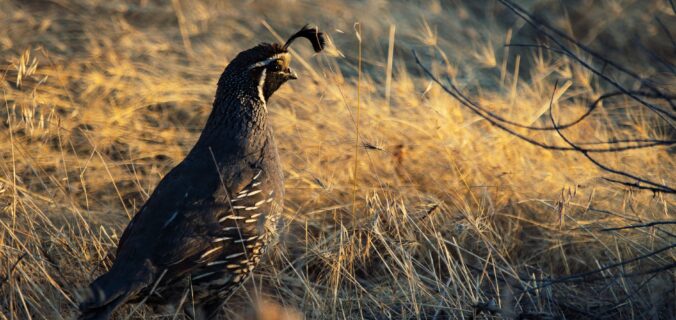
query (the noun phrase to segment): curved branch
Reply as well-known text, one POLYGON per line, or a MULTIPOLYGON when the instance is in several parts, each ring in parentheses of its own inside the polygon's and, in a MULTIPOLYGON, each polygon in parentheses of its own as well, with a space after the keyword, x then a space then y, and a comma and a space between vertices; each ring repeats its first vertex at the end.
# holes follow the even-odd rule
POLYGON ((534 17, 524 9, 510 0, 497 0, 499 1, 537 31, 553 42, 567 55, 576 61, 585 68, 589 70, 632 98, 654 112, 673 127, 676 127, 671 121, 676 120, 676 115, 655 106, 647 102, 625 89, 618 83, 610 78, 602 72, 594 68, 573 53, 557 39, 545 30, 548 30, 571 43, 604 63, 604 65, 609 65, 641 82, 641 84, 649 88, 661 97, 665 95, 657 88, 648 83, 636 73, 600 55, 558 29, 554 28, 534 17))
MULTIPOLYGON (((569 146, 579 152, 598 167, 605 171, 632 179, 639 183, 633 183, 632 186, 640 189, 649 190, 655 192, 672 193, 676 193, 676 190, 668 186, 654 182, 626 172, 611 168, 603 164, 589 155, 589 151, 579 147, 564 135, 561 130, 558 129, 553 113, 552 108, 553 92, 550 102, 549 109, 550 119, 558 134, 569 146), (641 185, 640 183, 646 184, 647 186, 641 185)), ((626 185, 630 182, 626 182, 611 180, 612 181, 626 185)))
POLYGON ((428 77, 436 83, 447 93, 473 112, 493 125, 506 132, 516 137, 529 143, 548 150, 567 151, 578 151, 583 150, 586 152, 595 153, 618 152, 659 146, 663 145, 667 146, 676 145, 676 141, 668 140, 652 140, 644 144, 629 146, 598 148, 577 148, 546 144, 531 138, 507 127, 510 123, 505 122, 505 119, 487 110, 471 100, 465 95, 453 84, 449 83, 452 89, 450 89, 426 67, 421 62, 415 50, 412 51, 416 62, 423 70, 428 77))
POLYGON ((672 220, 669 220, 665 221, 654 221, 646 223, 630 225, 620 227, 616 227, 606 228, 600 229, 600 231, 612 231, 629 229, 640 228, 650 227, 660 225, 669 225, 676 224, 676 221, 672 220))
MULTIPOLYGON (((619 267, 645 259, 663 252, 668 251, 676 247, 676 244, 672 244, 656 250, 643 255, 608 265, 591 271, 579 273, 561 277, 555 279, 543 280, 543 284, 536 287, 527 289, 528 291, 541 289, 557 283, 581 281, 590 281, 600 279, 605 279, 608 277, 592 278, 591 276, 613 268, 619 267)), ((651 270, 623 274, 623 277, 642 275, 659 272, 676 268, 676 263, 673 263, 655 268, 651 270)))

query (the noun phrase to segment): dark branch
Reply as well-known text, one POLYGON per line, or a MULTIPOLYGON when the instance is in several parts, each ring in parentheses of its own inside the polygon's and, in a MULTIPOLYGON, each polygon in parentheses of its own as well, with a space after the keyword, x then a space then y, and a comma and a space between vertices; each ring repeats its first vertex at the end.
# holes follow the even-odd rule
MULTIPOLYGON (((542 289, 557 283, 583 281, 589 281, 605 279, 609 277, 590 277, 607 270, 623 266, 648 258, 672 249, 676 247, 676 244, 672 244, 667 246, 640 256, 625 260, 586 272, 578 273, 554 279, 541 280, 544 282, 542 285, 528 289, 529 291, 542 289)), ((666 265, 657 267, 649 270, 635 272, 633 273, 622 273, 620 277, 630 277, 650 274, 672 269, 676 267, 676 263, 671 263, 666 265)))
POLYGON ((644 186, 643 184, 642 186, 640 182, 629 182, 610 178, 604 177, 603 179, 610 182, 623 185, 627 187, 646 190, 652 191, 656 193, 661 192, 672 193, 668 190, 662 189, 663 188, 644 186))
POLYGON ((669 30, 659 17, 655 16, 655 19, 662 30, 670 41, 674 50, 676 50, 676 41, 669 30))
POLYGON ((575 54, 569 49, 555 36, 550 33, 551 32, 578 47, 604 63, 604 65, 609 65, 626 74, 640 81, 644 85, 651 88, 651 90, 659 94, 663 94, 659 89, 647 83, 639 76, 635 73, 604 57, 585 46, 566 34, 557 29, 550 26, 546 23, 535 18, 524 9, 510 0, 498 0, 504 5, 536 30, 558 46, 561 51, 581 65, 592 72, 630 97, 643 105, 655 113, 673 127, 676 127, 671 121, 676 120, 676 115, 669 112, 649 103, 643 99, 627 90, 621 85, 602 72, 593 67, 575 54))
POLYGON ((600 231, 612 231, 629 229, 640 228, 650 227, 658 225, 667 225, 676 224, 676 221, 672 220, 673 221, 655 221, 647 223, 630 225, 621 227, 617 227, 607 228, 600 229, 600 231))
MULTIPOLYGON (((514 125, 515 123, 507 120, 489 111, 471 100, 458 89, 453 83, 449 83, 451 90, 435 76, 428 68, 423 65, 415 51, 412 51, 417 64, 422 68, 426 75, 436 83, 446 92, 474 113, 486 120, 493 125, 506 132, 529 143, 548 150, 567 151, 578 151, 582 150, 586 152, 595 153, 618 152, 622 151, 646 148, 662 145, 675 145, 676 141, 668 140, 650 140, 650 142, 642 144, 627 146, 599 148, 584 148, 580 147, 576 148, 553 145, 546 144, 531 138, 507 127, 507 125, 514 125)), ((608 142, 609 145, 614 142, 608 142)))
MULTIPOLYGON (((579 152, 598 167, 605 171, 638 181, 633 186, 640 189, 649 190, 655 192, 672 193, 676 193, 676 189, 671 188, 671 187, 648 180, 626 172, 611 168, 603 164, 589 155, 589 151, 578 146, 565 136, 560 129, 559 130, 553 115, 552 106, 552 101, 550 101, 549 111, 550 119, 558 134, 569 146, 579 152), (641 185, 640 183, 646 184, 647 186, 641 185)), ((618 181, 613 181, 627 185, 629 183, 618 181)))
POLYGON ((20 255, 10 268, 6 276, 0 277, 0 289, 4 284, 4 283, 8 281, 10 278, 13 272, 20 262, 29 254, 26 253, 22 253, 24 254, 20 255))

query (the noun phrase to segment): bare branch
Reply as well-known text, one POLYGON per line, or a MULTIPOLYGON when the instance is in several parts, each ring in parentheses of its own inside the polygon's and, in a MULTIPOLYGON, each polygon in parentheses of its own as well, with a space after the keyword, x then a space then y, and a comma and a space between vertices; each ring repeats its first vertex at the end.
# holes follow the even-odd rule
POLYGON ((600 231, 612 231, 629 229, 640 228, 650 227, 658 225, 667 225, 676 224, 676 220, 672 220, 670 221, 654 221, 647 223, 630 225, 621 227, 617 227, 607 228, 600 229, 600 231))
MULTIPOLYGON (((550 286, 557 283, 584 281, 589 281, 606 279, 609 277, 590 277, 607 270, 627 265, 656 255, 670 250, 676 247, 676 244, 672 244, 656 250, 630 259, 625 260, 586 272, 578 273, 554 279, 541 280, 546 283, 533 288, 529 288, 528 291, 537 290, 550 286)), ((630 277, 651 274, 676 268, 676 262, 661 266, 648 270, 631 273, 621 273, 619 277, 630 277)))
POLYGON ((652 187, 641 185, 641 183, 639 182, 629 182, 610 178, 604 177, 602 178, 605 180, 614 183, 623 185, 632 188, 647 190, 655 192, 663 192, 670 193, 670 191, 664 189, 652 187))
POLYGON ((13 272, 20 262, 28 255, 27 253, 23 253, 23 254, 19 256, 7 273, 7 275, 0 277, 0 289, 4 284, 4 283, 8 281, 10 278, 13 272))
MULTIPOLYGON (((676 193, 676 190, 668 186, 654 182, 626 172, 611 168, 603 164, 589 155, 589 151, 578 146, 565 136, 558 128, 552 112, 552 101, 550 101, 549 111, 550 119, 558 134, 568 145, 583 155, 598 167, 605 171, 638 181, 631 186, 641 189, 648 190, 655 192, 672 193, 676 193), (641 185, 640 183, 645 184, 649 186, 641 185)), ((611 181, 627 185, 632 183, 613 180, 609 180, 611 181)))
POLYGON ((666 35, 668 39, 669 39, 671 43, 673 48, 676 49, 676 41, 669 30, 659 17, 655 16, 655 19, 662 30, 666 35))
MULTIPOLYGON (((549 145, 531 138, 507 127, 507 125, 514 125, 514 123, 494 114, 471 100, 465 95, 454 85, 450 83, 450 89, 426 67, 422 63, 416 52, 412 51, 417 64, 421 67, 427 76, 436 83, 447 93, 473 112, 500 129, 529 143, 548 150, 567 151, 578 151, 582 150, 586 152, 595 153, 617 152, 654 147, 662 145, 667 146, 676 145, 676 141, 672 140, 647 140, 648 142, 642 144, 616 147, 596 148, 584 148, 580 147, 576 148, 553 145, 549 145)), ((636 142, 633 140, 628 140, 628 142, 636 142)), ((614 142, 608 142, 609 145, 614 142)), ((577 124, 577 122, 570 125, 577 124)))
POLYGON ((558 46, 561 51, 581 65, 601 78, 636 101, 640 103, 655 113, 673 127, 676 128, 672 121, 676 120, 676 115, 669 112, 649 103, 640 97, 627 90, 617 82, 611 79, 607 75, 593 67, 575 54, 553 35, 550 32, 564 39, 593 56, 595 58, 602 61, 605 65, 609 65, 622 72, 636 79, 659 95, 663 95, 662 91, 648 83, 634 72, 600 55, 571 37, 557 29, 550 26, 546 23, 537 19, 520 6, 509 0, 498 0, 504 5, 536 30, 558 46))

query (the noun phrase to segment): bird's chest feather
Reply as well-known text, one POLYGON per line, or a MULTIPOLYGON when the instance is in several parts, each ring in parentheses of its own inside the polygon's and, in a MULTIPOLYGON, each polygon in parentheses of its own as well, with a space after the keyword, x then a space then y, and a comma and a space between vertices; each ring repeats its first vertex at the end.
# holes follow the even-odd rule
POLYGON ((269 242, 276 237, 278 221, 282 208, 283 194, 283 178, 274 142, 269 139, 259 152, 251 153, 235 162, 230 161, 216 149, 205 149, 209 153, 195 152, 165 178, 130 228, 129 238, 138 237, 122 250, 128 257, 131 253, 144 251, 158 270, 168 270, 157 290, 164 296, 177 294, 190 287, 196 296, 203 295, 205 299, 216 294, 224 295, 242 282, 259 262, 269 242))
POLYGON ((197 262, 201 266, 194 269, 190 274, 191 284, 207 294, 212 291, 222 294, 227 294, 230 288, 234 288, 245 279, 259 262, 268 244, 276 235, 278 218, 281 212, 281 192, 276 186, 274 179, 262 170, 258 170, 247 185, 235 192, 228 192, 228 197, 217 197, 217 206, 223 209, 215 216, 216 227, 211 236, 209 248, 202 252, 197 262))

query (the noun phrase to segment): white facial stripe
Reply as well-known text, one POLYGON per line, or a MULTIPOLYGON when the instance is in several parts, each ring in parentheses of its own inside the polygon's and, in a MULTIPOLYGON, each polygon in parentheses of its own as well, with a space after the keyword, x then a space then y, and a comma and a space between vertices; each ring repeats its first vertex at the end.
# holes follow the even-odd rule
POLYGON ((257 89, 258 89, 258 96, 261 102, 262 102, 266 112, 267 112, 266 101, 265 102, 264 91, 264 86, 266 77, 267 69, 263 69, 263 70, 260 77, 257 89))
POLYGON ((256 63, 250 66, 249 68, 250 70, 255 68, 267 66, 268 65, 274 61, 276 61, 276 59, 274 58, 270 58, 256 63))
POLYGON ((276 54, 271 57, 262 61, 258 62, 254 64, 249 67, 250 70, 255 68, 262 67, 269 65, 269 64, 278 60, 281 58, 281 54, 276 54))

